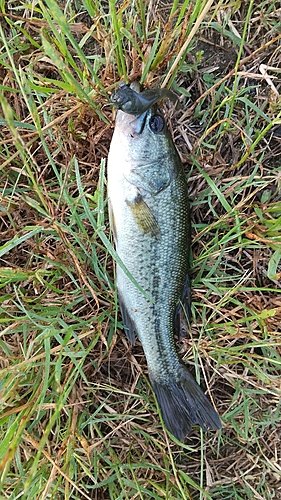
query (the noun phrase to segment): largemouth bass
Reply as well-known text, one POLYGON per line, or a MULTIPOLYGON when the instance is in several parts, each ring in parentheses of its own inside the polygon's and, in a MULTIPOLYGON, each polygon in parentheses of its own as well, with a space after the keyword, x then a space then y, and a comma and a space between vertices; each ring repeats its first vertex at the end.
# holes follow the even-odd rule
POLYGON ((181 312, 180 300, 188 309, 188 298, 189 287, 188 272, 190 228, 188 203, 185 179, 182 164, 169 133, 162 112, 153 104, 139 116, 134 117, 120 109, 117 113, 116 122, 108 159, 108 190, 110 219, 117 252, 134 281, 117 264, 117 286, 119 302, 126 333, 130 341, 134 344, 136 333, 142 344, 147 362, 150 381, 158 402, 166 426, 175 437, 182 440, 190 430, 193 424, 199 424, 204 430, 221 428, 221 424, 218 416, 211 403, 179 358, 174 345, 174 333, 179 327, 181 312))

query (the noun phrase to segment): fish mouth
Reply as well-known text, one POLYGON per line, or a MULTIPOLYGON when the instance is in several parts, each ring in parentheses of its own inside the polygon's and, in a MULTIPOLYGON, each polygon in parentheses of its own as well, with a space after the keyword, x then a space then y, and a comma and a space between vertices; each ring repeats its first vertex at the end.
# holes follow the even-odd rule
POLYGON ((157 105, 153 105, 141 114, 136 116, 126 113, 122 110, 118 110, 116 120, 116 128, 119 129, 119 133, 124 134, 128 137, 134 138, 135 137, 140 137, 144 130, 148 122, 154 114, 161 114, 157 105))
MULTIPOLYGON (((141 114, 132 119, 132 120, 128 121, 128 125, 129 125, 131 129, 132 137, 141 135, 143 131, 146 124, 147 120, 149 120, 153 114, 156 114, 159 110, 157 106, 158 105, 152 105, 151 107, 146 110, 141 114)), ((132 115, 126 114, 127 117, 131 119, 132 115)))
POLYGON ((116 120, 116 124, 115 128, 118 129, 121 135, 125 134, 126 137, 130 137, 132 138, 140 136, 144 130, 147 120, 147 119, 151 114, 151 109, 149 109, 137 116, 131 115, 120 110, 118 110, 116 120))
POLYGON ((131 128, 134 135, 139 135, 142 133, 145 126, 149 110, 147 110, 140 115, 134 118, 130 123, 131 128))

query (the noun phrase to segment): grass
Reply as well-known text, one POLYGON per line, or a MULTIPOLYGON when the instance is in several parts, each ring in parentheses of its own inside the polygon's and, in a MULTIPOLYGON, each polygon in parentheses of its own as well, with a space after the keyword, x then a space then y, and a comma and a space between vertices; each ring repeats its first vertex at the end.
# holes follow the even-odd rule
POLYGON ((215 2, 198 0, 158 4, 155 10, 149 2, 102 3, 97 0, 39 1, 31 3, 0 1, 0 187, 0 370, 0 498, 21 499, 193 499, 208 500, 281 498, 280 482, 281 470, 280 444, 281 290, 280 104, 279 87, 280 59, 278 1, 215 2), (215 403, 223 423, 222 433, 205 435, 197 428, 182 444, 166 433, 148 382, 145 359, 140 344, 132 349, 124 335, 116 297, 113 260, 118 259, 112 245, 107 215, 105 166, 114 120, 108 97, 119 79, 139 79, 147 86, 168 86, 180 94, 180 110, 164 108, 186 170, 192 209, 193 235, 193 319, 189 334, 178 348, 215 403), (268 66, 265 76, 260 69, 260 64, 268 66))

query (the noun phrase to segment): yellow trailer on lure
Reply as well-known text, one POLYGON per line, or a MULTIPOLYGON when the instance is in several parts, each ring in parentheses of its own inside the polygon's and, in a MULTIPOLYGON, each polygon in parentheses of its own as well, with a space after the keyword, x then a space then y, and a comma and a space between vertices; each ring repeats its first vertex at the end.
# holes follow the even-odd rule
MULTIPOLYGON (((154 103, 158 93, 153 94, 152 105, 142 104, 142 94, 135 91, 137 110, 136 117, 132 112, 133 108, 127 105, 128 112, 118 111, 108 159, 108 186, 109 208, 112 229, 118 254, 127 269, 139 286, 130 279, 121 267, 117 265, 117 286, 119 302, 126 334, 134 345, 136 333, 142 344, 147 361, 150 381, 158 402, 166 426, 175 437, 182 440, 194 424, 199 424, 204 430, 219 429, 221 425, 218 415, 209 400, 179 358, 175 348, 174 335, 179 326, 180 301, 188 306, 188 293, 189 289, 188 268, 190 237, 189 207, 186 191, 186 184, 182 164, 168 131, 163 115, 154 103)), ((126 108, 126 89, 122 85, 122 109, 126 108)), ((132 97, 131 89, 127 86, 129 102, 132 97)), ((118 102, 118 89, 114 96, 118 102)))

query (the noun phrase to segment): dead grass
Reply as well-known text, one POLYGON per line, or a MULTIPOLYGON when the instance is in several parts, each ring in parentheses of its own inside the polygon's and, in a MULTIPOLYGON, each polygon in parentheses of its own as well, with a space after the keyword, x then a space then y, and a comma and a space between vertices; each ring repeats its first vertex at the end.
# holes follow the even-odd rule
MULTIPOLYGON (((91 3, 67 2, 66 13, 70 33, 64 38, 57 26, 58 14, 39 1, 37 9, 1 6, 2 37, 5 41, 0 54, 1 115, 0 142, 0 287, 1 444, 0 449, 1 492, 4 498, 186 499, 281 499, 280 412, 281 317, 280 278, 281 239, 280 156, 280 66, 279 3, 266 1, 260 2, 221 2, 210 10, 172 84, 181 94, 181 109, 165 111, 186 170, 193 217, 193 321, 190 333, 179 348, 212 397, 224 424, 220 435, 204 435, 197 429, 181 445, 167 436, 146 378, 146 363, 140 344, 132 349, 123 334, 116 301, 102 162, 107 155, 115 120, 104 88, 110 92, 117 80, 117 51, 107 7, 91 3), (80 48, 89 62, 82 61, 71 36, 80 48), (270 67, 265 78, 261 71, 261 64, 270 67)), ((183 34, 192 14, 189 10, 176 37, 169 4, 158 2, 158 10, 145 3, 149 25, 144 37, 141 3, 120 5, 118 17, 134 39, 122 38, 127 75, 132 79, 147 71, 146 85, 160 85, 185 38, 183 34), (168 19, 171 32, 166 33, 170 44, 161 42, 157 66, 149 70, 137 50, 136 43, 146 62, 153 49, 159 18, 161 34, 168 19)))

